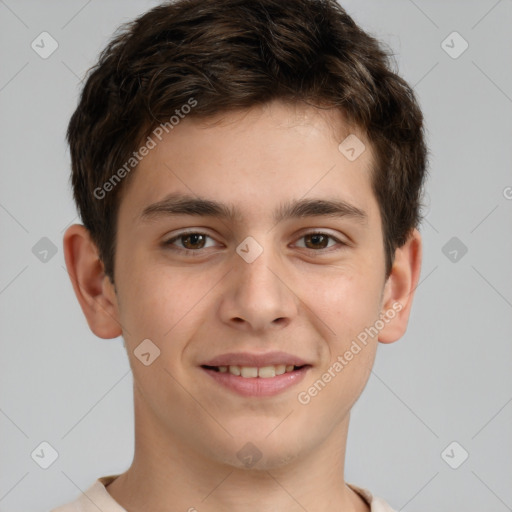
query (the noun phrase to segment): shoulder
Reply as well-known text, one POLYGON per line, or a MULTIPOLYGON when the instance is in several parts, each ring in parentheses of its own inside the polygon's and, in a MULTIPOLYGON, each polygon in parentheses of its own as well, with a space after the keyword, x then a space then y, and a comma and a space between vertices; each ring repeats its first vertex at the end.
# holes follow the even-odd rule
POLYGON ((396 512, 386 501, 381 498, 373 496, 373 494, 368 490, 364 488, 351 484, 347 484, 350 488, 359 494, 367 503, 371 508, 371 512, 396 512))
POLYGON ((97 479, 86 491, 81 493, 75 500, 53 509, 49 512, 98 512, 99 509, 103 512, 126 512, 110 495, 106 489, 106 485, 115 479, 118 475, 109 475, 97 479))

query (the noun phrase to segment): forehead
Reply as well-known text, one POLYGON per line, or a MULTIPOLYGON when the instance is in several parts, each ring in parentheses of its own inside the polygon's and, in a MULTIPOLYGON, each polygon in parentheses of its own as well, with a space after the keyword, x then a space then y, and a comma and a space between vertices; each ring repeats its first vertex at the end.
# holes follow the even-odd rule
POLYGON ((277 102, 265 106, 224 114, 207 119, 185 118, 160 140, 153 136, 154 146, 140 162, 124 194, 121 209, 129 207, 132 222, 136 222, 153 205, 164 200, 168 196, 198 197, 214 202, 221 209, 224 204, 234 217, 241 218, 246 214, 272 215, 273 219, 283 214, 284 203, 316 197, 332 201, 341 200, 355 211, 371 213, 376 205, 371 190, 370 171, 373 160, 371 146, 360 133, 346 125, 339 112, 322 110, 309 106, 288 105, 277 102), (350 142, 352 153, 346 151, 346 139, 350 142), (355 159, 350 159, 355 151, 360 152, 355 159))

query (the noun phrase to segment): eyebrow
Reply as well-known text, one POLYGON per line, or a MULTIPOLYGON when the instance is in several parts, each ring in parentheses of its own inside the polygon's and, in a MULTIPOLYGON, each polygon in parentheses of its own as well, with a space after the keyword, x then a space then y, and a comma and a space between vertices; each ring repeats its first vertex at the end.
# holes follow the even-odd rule
MULTIPOLYGON (((145 207, 140 216, 141 221, 163 217, 184 215, 215 218, 232 221, 241 217, 240 213, 235 206, 221 203, 204 198, 178 194, 171 194, 160 201, 145 207)), ((337 199, 312 199, 290 201, 280 206, 274 213, 273 218, 274 222, 278 223, 286 219, 322 216, 341 218, 346 217, 351 218, 361 223, 366 223, 368 219, 367 213, 361 209, 345 201, 337 199)))

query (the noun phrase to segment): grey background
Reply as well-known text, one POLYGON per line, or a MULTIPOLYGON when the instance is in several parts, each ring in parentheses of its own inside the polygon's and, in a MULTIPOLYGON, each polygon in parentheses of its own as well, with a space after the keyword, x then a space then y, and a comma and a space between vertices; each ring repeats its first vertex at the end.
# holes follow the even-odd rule
MULTIPOLYGON (((427 218, 421 229, 424 240, 423 271, 407 333, 398 343, 379 347, 373 375, 353 411, 347 451, 346 480, 385 498, 397 511, 512 511, 512 345, 509 338, 512 325, 512 187, 512 70, 512 0, 451 1, 401 0, 346 0, 342 3, 362 26, 392 47, 401 73, 415 87, 425 114, 431 155, 426 201, 427 218), (440 44, 455 30, 470 44, 459 58, 450 57, 440 44), (470 457, 456 469, 449 467, 460 463, 466 450, 470 457), (456 245, 444 246, 454 236, 456 245), (462 243, 468 250, 462 257, 462 243)), ((45 511, 74 498, 100 476, 121 472, 129 466, 133 454, 132 377, 122 340, 100 340, 89 331, 65 270, 61 239, 66 226, 78 221, 68 182, 70 161, 64 139, 67 122, 76 105, 80 81, 118 25, 159 3, 154 1, 0 1, 0 142, 0 224, 1 228, 0 303, 1 312, 0 409, 1 446, 0 511, 45 511), (42 31, 48 31, 60 46, 51 56, 43 60, 30 46, 42 31), (59 453, 49 469, 42 469, 30 455, 45 440, 59 453), (56 254, 40 252, 52 246, 43 237, 49 238, 56 254)), ((447 39, 452 53, 461 49, 461 39, 447 39)))

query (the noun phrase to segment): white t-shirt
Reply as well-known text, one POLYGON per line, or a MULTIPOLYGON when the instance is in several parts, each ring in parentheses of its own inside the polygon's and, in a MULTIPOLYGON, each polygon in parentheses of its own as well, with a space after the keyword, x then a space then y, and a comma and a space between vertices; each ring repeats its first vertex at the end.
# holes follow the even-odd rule
MULTIPOLYGON (((91 487, 90 487, 74 501, 51 510, 50 512, 98 512, 99 509, 103 512, 126 512, 126 510, 118 504, 108 492, 106 486, 120 475, 109 475, 97 479, 91 487)), ((396 512, 382 499, 377 497, 373 497, 369 491, 351 484, 346 484, 361 496, 371 508, 371 512, 396 512)))

